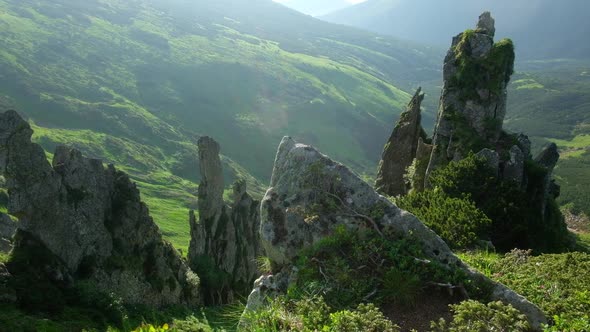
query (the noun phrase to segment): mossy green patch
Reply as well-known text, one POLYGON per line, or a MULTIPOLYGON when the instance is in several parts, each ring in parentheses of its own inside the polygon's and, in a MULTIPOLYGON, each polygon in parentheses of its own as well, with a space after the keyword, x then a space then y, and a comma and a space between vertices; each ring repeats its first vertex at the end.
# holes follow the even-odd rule
POLYGON ((499 97, 503 90, 509 82, 510 78, 513 73, 515 56, 513 42, 509 39, 503 39, 494 44, 488 54, 483 57, 479 58, 472 56, 471 41, 475 39, 476 31, 470 30, 466 30, 462 35, 460 40, 454 48, 457 70, 453 77, 449 80, 449 87, 460 91, 460 98, 464 100, 482 100, 477 89, 486 89, 493 95, 499 97))

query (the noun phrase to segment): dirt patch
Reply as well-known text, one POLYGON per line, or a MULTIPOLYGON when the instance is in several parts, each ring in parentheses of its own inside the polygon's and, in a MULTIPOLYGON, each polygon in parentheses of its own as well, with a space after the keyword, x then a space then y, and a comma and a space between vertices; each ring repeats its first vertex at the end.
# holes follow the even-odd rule
POLYGON ((449 295, 448 292, 434 289, 425 289, 418 298, 414 306, 395 304, 385 305, 383 309, 384 314, 393 322, 401 327, 401 331, 405 332, 413 329, 417 331, 430 331, 430 321, 438 321, 441 317, 448 321, 452 319, 452 314, 450 311, 449 304, 459 303, 461 299, 449 295))

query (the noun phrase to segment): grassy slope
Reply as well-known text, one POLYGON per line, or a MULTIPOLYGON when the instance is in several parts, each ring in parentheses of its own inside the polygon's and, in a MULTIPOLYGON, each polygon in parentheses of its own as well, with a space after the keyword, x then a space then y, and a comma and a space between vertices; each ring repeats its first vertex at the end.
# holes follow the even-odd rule
POLYGON ((221 143, 226 168, 227 182, 239 177, 247 177, 255 193, 260 196, 269 177, 277 143, 285 133, 316 146, 360 172, 372 172, 392 122, 410 96, 398 87, 408 90, 423 77, 430 79, 435 73, 427 50, 348 28, 331 25, 291 11, 269 1, 198 1, 189 6, 183 1, 138 0, 133 2, 120 0, 57 1, 0 0, 0 105, 24 112, 35 125, 35 140, 50 152, 60 143, 76 146, 89 156, 100 158, 129 172, 142 190, 143 197, 166 236, 178 247, 185 249, 188 244, 187 209, 195 207, 196 184, 199 180, 195 143, 199 135, 211 135, 221 143))
POLYGON ((509 253, 504 256, 487 252, 469 252, 460 254, 461 259, 487 276, 508 286, 540 307, 553 322, 556 326, 545 331, 586 331, 590 326, 588 314, 590 307, 590 298, 587 287, 590 274, 590 255, 582 249, 587 248, 588 234, 582 234, 583 238, 580 241, 580 247, 582 251, 562 254, 548 254, 534 257, 523 255, 523 252, 509 253))

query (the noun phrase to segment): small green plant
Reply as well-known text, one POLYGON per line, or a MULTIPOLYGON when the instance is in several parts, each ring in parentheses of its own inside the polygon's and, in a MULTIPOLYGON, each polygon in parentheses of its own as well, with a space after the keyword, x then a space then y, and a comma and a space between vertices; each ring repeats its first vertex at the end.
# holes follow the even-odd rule
POLYGON ((455 305, 451 305, 451 309, 454 314, 452 321, 448 322, 444 319, 441 319, 437 322, 432 322, 431 327, 433 332, 486 332, 490 331, 513 332, 524 332, 529 331, 530 327, 525 316, 516 309, 509 305, 506 305, 499 301, 486 304, 470 300, 455 305))
POLYGON ((265 256, 260 256, 256 258, 256 264, 258 272, 263 273, 271 273, 272 271, 272 267, 271 262, 269 257, 265 256))
POLYGON ((168 324, 165 324, 161 326, 155 326, 151 324, 142 324, 142 325, 133 330, 133 332, 163 332, 170 331, 170 328, 168 324))
POLYGON ((574 317, 568 314, 564 314, 560 315, 555 315, 552 317, 553 323, 552 325, 546 325, 544 328, 544 332, 552 332, 575 331, 590 331, 590 315, 586 315, 579 317, 574 317))
POLYGON ((241 322, 241 330, 252 332, 263 332, 300 331, 304 330, 304 324, 303 317, 299 316, 288 306, 293 304, 281 297, 279 297, 264 307, 254 312, 247 312, 242 321, 241 322))
POLYGON ((384 317, 380 310, 375 305, 368 303, 370 304, 359 304, 355 311, 344 310, 330 315, 331 325, 327 331, 332 332, 354 332, 358 331, 373 332, 398 332, 400 328, 384 317))
POLYGON ((274 299, 269 305, 254 312, 247 313, 242 322, 241 330, 255 332, 295 331, 310 332, 318 331, 327 332, 355 332, 359 331, 376 332, 398 332, 399 328, 384 316, 382 312, 373 304, 359 304, 354 311, 347 309, 336 311, 329 307, 321 296, 307 296, 298 300, 289 299, 285 296, 274 299))

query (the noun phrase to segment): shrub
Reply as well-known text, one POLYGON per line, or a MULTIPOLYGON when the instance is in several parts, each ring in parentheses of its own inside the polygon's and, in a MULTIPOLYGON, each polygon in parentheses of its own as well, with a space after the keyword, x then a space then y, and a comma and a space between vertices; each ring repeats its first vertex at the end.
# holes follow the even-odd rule
POLYGON ((474 246, 479 239, 485 237, 491 224, 491 220, 481 211, 474 204, 469 198, 457 198, 448 196, 446 193, 438 189, 421 192, 415 192, 396 199, 396 204, 401 208, 409 211, 414 214, 423 222, 438 234, 453 248, 464 248, 474 246))
POLYGON ((360 304, 355 311, 344 310, 330 315, 331 324, 330 327, 327 331, 334 332, 354 332, 358 331, 373 332, 395 332, 399 331, 399 328, 386 318, 383 315, 373 304, 360 304))
POLYGON ((284 297, 280 297, 270 302, 267 306, 253 312, 246 312, 246 313, 241 323, 241 329, 245 331, 258 332, 303 331, 304 331, 304 321, 302 317, 293 312, 293 308, 287 307, 294 304, 287 301, 284 297))
MULTIPOLYGON (((446 167, 441 168, 432 173, 430 182, 434 188, 440 190, 450 198, 472 201, 479 210, 492 221, 489 233, 485 237, 490 237, 497 250, 506 251, 516 248, 532 248, 537 252, 555 252, 569 248, 571 241, 562 215, 554 199, 550 198, 546 201, 543 187, 547 171, 530 159, 524 164, 528 183, 527 188, 523 189, 517 184, 507 181, 499 180, 484 160, 471 152, 467 157, 459 161, 449 163, 446 167)), ((438 228, 439 235, 452 231, 441 217, 444 213, 452 212, 452 206, 448 199, 430 192, 416 198, 407 198, 406 209, 418 215, 429 216, 440 223, 442 219, 443 225, 438 228), (440 202, 431 208, 419 206, 421 201, 429 201, 425 198, 440 202)), ((477 213, 471 208, 470 213, 477 216, 477 213)), ((404 203, 403 198, 400 204, 404 203)))
POLYGON ((359 304, 355 310, 347 310, 333 311, 325 302, 321 296, 308 296, 298 300, 289 299, 285 297, 280 297, 274 300, 267 306, 255 312, 247 313, 243 322, 242 329, 246 331, 264 332, 283 331, 296 331, 351 332, 361 331, 374 332, 396 332, 400 329, 386 318, 374 304, 359 304))
POLYGON ((166 331, 175 332, 212 332, 213 330, 206 321, 203 322, 193 316, 187 318, 182 320, 175 320, 170 325, 166 323, 162 325, 147 324, 145 323, 133 330, 133 332, 168 332, 166 331))
POLYGON ((486 304, 470 300, 455 305, 451 305, 451 309, 454 314, 452 321, 448 322, 444 319, 440 319, 439 322, 432 322, 431 327, 434 332, 484 332, 488 331, 523 332, 528 331, 530 327, 524 315, 510 305, 506 305, 499 301, 486 304))

